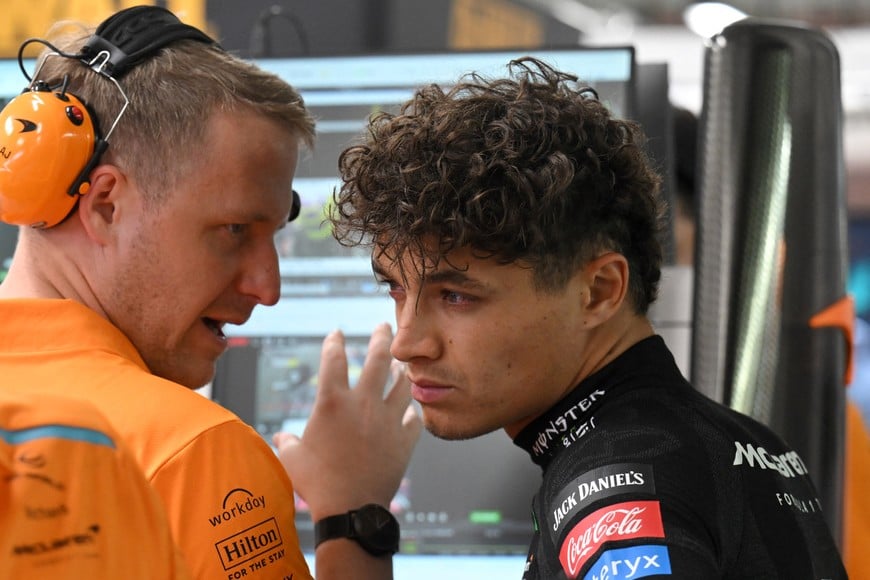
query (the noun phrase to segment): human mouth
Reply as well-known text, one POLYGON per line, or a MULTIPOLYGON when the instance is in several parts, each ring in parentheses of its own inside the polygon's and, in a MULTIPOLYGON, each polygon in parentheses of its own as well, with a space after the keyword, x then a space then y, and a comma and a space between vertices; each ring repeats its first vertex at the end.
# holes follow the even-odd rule
POLYGON ((412 381, 411 386, 411 393, 413 398, 421 404, 432 404, 441 401, 449 395, 453 388, 445 385, 432 383, 412 381))
POLYGON ((226 336, 223 331, 223 328, 226 323, 212 318, 204 317, 202 320, 204 325, 222 342, 226 342, 226 336))

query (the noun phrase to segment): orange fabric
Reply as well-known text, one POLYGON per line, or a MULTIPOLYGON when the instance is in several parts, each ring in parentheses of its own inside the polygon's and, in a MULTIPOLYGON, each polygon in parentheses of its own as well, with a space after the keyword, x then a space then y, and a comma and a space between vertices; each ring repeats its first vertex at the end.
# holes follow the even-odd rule
POLYGON ((50 395, 27 395, 0 389, 0 551, 0 578, 25 578, 32 580, 128 579, 133 580, 186 580, 189 576, 175 547, 160 499, 144 478, 138 466, 104 418, 86 402, 50 395))
POLYGON ((855 351, 854 347, 855 325, 855 304, 854 299, 851 295, 847 295, 816 314, 808 321, 811 328, 832 327, 840 329, 845 340, 846 351, 846 367, 843 380, 846 385, 851 384, 855 370, 855 351))
POLYGON ((859 410, 853 402, 847 401, 844 506, 844 532, 843 553, 845 565, 850 577, 855 579, 870 578, 870 489, 867 484, 870 480, 870 436, 859 410))
POLYGON ((292 485, 275 454, 259 434, 221 406, 184 387, 151 375, 131 343, 119 330, 84 306, 68 300, 1 300, 0 311, 0 373, 4 387, 23 392, 63 393, 92 403, 106 417, 125 442, 163 501, 174 537, 194 578, 311 579, 310 572, 301 552, 294 523, 295 514, 292 485))

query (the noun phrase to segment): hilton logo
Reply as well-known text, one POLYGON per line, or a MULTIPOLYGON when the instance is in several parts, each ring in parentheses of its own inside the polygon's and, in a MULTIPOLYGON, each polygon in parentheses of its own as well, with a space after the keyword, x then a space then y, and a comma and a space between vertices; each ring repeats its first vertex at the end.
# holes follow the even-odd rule
POLYGON ((282 545, 283 541, 275 519, 271 518, 223 540, 215 545, 224 568, 227 570, 264 555, 269 551, 282 545))

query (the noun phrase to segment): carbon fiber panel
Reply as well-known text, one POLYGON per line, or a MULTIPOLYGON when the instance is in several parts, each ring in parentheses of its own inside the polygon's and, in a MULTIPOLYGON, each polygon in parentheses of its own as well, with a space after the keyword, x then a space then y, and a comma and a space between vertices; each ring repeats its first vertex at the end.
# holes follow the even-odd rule
POLYGON ((809 318, 845 298, 847 273, 846 216, 838 53, 825 33, 796 24, 749 19, 731 26, 711 42, 705 61, 704 107, 701 116, 698 245, 696 253, 691 377, 698 390, 770 425, 801 454, 817 486, 835 537, 840 537, 845 373, 847 346, 840 328, 811 328, 809 318))

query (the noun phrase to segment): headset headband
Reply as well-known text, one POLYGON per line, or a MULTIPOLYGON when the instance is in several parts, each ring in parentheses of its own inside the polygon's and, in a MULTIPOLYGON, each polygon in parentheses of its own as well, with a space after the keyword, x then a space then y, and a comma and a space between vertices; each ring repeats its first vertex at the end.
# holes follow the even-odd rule
MULTIPOLYGON (((181 22, 177 16, 167 9, 157 6, 135 6, 120 11, 102 22, 77 55, 83 63, 113 81, 127 102, 127 96, 116 81, 132 68, 155 54, 160 49, 176 41, 187 39, 198 41, 220 47, 215 41, 199 29, 181 22)), ((77 198, 90 173, 99 162, 108 145, 108 138, 125 110, 126 104, 113 124, 108 134, 97 139, 93 154, 69 189, 69 194, 77 198)))
POLYGON ((153 55, 160 49, 176 41, 188 39, 202 42, 219 47, 217 42, 197 28, 183 23, 177 16, 167 9, 157 6, 135 6, 118 12, 100 24, 95 32, 82 49, 80 55, 82 62, 102 73, 117 79, 123 76, 133 67, 153 55), (107 58, 101 59, 102 54, 107 58))
MULTIPOLYGON (((114 79, 120 78, 136 65, 153 55, 160 49, 178 40, 195 40, 221 48, 216 41, 197 28, 183 23, 176 15, 167 9, 157 6, 135 6, 118 12, 99 25, 95 32, 82 49, 79 56, 84 63, 98 72, 114 79)), ((301 200, 299 194, 293 189, 292 194, 292 206, 288 221, 294 221, 301 211, 301 200)), ((97 155, 81 174, 87 175, 99 159, 97 155)))

